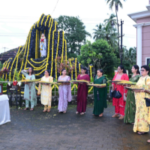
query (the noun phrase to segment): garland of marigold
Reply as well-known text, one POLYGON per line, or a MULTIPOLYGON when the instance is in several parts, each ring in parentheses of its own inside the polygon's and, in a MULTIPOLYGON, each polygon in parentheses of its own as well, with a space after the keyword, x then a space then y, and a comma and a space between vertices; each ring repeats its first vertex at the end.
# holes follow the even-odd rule
POLYGON ((52 21, 49 31, 48 38, 48 48, 47 61, 46 70, 47 70, 49 58, 50 56, 50 40, 51 36, 49 35, 51 35, 51 31, 53 23, 53 18, 52 21))
MULTIPOLYGON (((71 72, 71 81, 73 78, 73 69, 71 72)), ((70 65, 72 67, 71 59, 69 59, 70 65)))
POLYGON ((50 29, 52 18, 50 18, 48 26, 50 29))
POLYGON ((48 15, 46 20, 45 23, 45 27, 46 27, 48 19, 49 19, 50 15, 48 15))
POLYGON ((57 80, 57 57, 55 60, 55 77, 57 80))
POLYGON ((92 77, 92 70, 93 66, 90 66, 90 77, 92 77))
POLYGON ((79 71, 81 74, 81 64, 79 62, 79 71))
MULTIPOLYGON (((18 58, 20 54, 21 48, 23 46, 20 46, 18 51, 17 53, 17 57, 16 60, 17 58, 16 63, 15 69, 17 69, 18 63, 18 58)), ((13 80, 14 82, 15 75, 13 75, 13 80)))
POLYGON ((18 56, 20 50, 20 46, 16 56, 15 57, 12 63, 9 74, 9 81, 11 81, 11 72, 16 59, 18 56))
POLYGON ((38 57, 38 30, 36 28, 36 38, 35 42, 36 40, 35 45, 35 59, 39 58, 38 57))
POLYGON ((77 58, 75 58, 75 79, 77 79, 77 58))
POLYGON ((67 44, 66 40, 64 40, 65 42, 65 59, 67 62, 67 44))
POLYGON ((55 28, 53 32, 53 33, 52 37, 53 35, 52 40, 52 46, 51 59, 51 75, 52 77, 53 69, 53 59, 54 55, 53 57, 54 49, 54 37, 56 30, 56 22, 55 24, 55 28))
POLYGON ((39 27, 40 20, 42 19, 43 13, 40 17, 40 18, 37 23, 37 27, 39 27))
POLYGON ((61 63, 63 61, 64 51, 64 32, 62 32, 62 52, 61 63))
POLYGON ((41 61, 37 62, 32 59, 34 58, 30 58, 31 61, 36 64, 40 64, 47 61, 47 58, 46 58, 41 61))
POLYGON ((56 59, 58 57, 58 53, 59 43, 60 32, 58 30, 58 37, 57 42, 56 55, 56 59))

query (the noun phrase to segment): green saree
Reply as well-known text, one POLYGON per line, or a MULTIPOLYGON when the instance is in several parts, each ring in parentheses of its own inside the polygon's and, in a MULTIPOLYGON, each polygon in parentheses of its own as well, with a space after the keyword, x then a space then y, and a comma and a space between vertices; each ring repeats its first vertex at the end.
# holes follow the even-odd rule
MULTIPOLYGON (((100 88, 94 87, 94 107, 93 114, 95 115, 99 115, 104 112, 104 108, 107 108, 107 86, 103 88, 100 88)), ((107 83, 107 81, 105 77, 103 76, 99 78, 97 78, 97 75, 94 81, 95 84, 102 84, 107 83)))
MULTIPOLYGON (((135 117, 135 113, 136 109, 135 100, 134 92, 132 90, 128 90, 126 102, 125 112, 124 123, 134 123, 135 117)), ((140 76, 141 75, 137 75, 135 76, 130 78, 130 81, 135 82, 137 82, 139 80, 140 76)))

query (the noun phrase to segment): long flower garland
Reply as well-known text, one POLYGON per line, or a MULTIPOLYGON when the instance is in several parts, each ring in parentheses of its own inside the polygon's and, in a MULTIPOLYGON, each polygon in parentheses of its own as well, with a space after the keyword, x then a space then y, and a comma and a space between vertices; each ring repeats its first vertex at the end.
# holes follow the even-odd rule
POLYGON ((44 15, 41 22, 41 26, 42 26, 45 16, 46 15, 44 15))
POLYGON ((16 59, 18 56, 20 50, 20 46, 16 56, 15 57, 12 63, 9 74, 9 81, 11 81, 11 75, 12 69, 16 59))
POLYGON ((57 79, 57 57, 55 60, 55 79, 57 79))
POLYGON ((44 15, 43 13, 40 17, 40 18, 37 23, 37 27, 39 27, 40 19, 41 21, 43 15, 44 15))
POLYGON ((46 27, 49 17, 50 19, 50 14, 49 16, 48 14, 47 19, 45 22, 45 27, 46 27))
POLYGON ((63 61, 64 51, 64 32, 62 32, 62 51, 61 62, 63 61))
POLYGON ((56 57, 55 58, 59 57, 58 56, 59 43, 60 32, 58 30, 58 35, 57 44, 56 53, 56 57))
POLYGON ((81 64, 79 62, 79 71, 81 74, 81 64))
POLYGON ((67 44, 66 40, 64 40, 65 42, 65 60, 67 60, 67 44))
POLYGON ((47 58, 46 58, 41 61, 37 61, 37 62, 32 59, 34 58, 30 58, 31 61, 36 64, 40 64, 47 61, 47 58))
POLYGON ((92 76, 92 70, 93 66, 90 66, 90 79, 92 76))
POLYGON ((38 37, 39 33, 37 32, 39 32, 36 28, 36 38, 35 42, 36 40, 35 45, 35 59, 39 58, 38 57, 38 37))
MULTIPOLYGON (((72 59, 69 59, 70 65, 72 68, 72 59)), ((73 79, 73 69, 71 72, 71 79, 73 79)))
POLYGON ((75 79, 77 79, 77 58, 75 58, 75 79))
POLYGON ((56 30, 56 23, 54 23, 55 25, 54 24, 55 28, 53 32, 52 43, 52 47, 51 60, 51 75, 52 77, 53 69, 53 59, 54 55, 53 57, 54 51, 54 38, 56 30))

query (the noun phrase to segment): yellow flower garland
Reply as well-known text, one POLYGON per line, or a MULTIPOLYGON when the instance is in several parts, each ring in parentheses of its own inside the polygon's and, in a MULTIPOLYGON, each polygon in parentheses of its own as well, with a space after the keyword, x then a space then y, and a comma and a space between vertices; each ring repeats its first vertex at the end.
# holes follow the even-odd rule
POLYGON ((57 79, 57 57, 55 60, 55 79, 57 79))
POLYGON ((66 40, 64 40, 65 42, 65 59, 67 62, 67 44, 66 40))
POLYGON ((32 59, 34 58, 30 58, 31 61, 36 64, 40 64, 47 61, 47 57, 41 61, 39 61, 37 62, 32 59))
POLYGON ((75 58, 75 79, 77 79, 77 58, 75 58))
POLYGON ((81 64, 79 62, 79 71, 81 74, 81 64))
POLYGON ((63 61, 64 51, 64 32, 62 32, 62 51, 61 62, 63 61))
POLYGON ((58 57, 58 53, 59 43, 60 32, 58 30, 58 35, 57 44, 56 55, 56 59, 58 57))
POLYGON ((53 69, 53 59, 54 55, 53 57, 54 49, 54 37, 56 30, 56 23, 53 24, 55 24, 55 28, 53 32, 52 43, 52 47, 51 60, 51 75, 52 77, 53 69))
MULTIPOLYGON (((71 79, 73 79, 73 69, 71 72, 71 79)), ((72 63, 70 58, 69 60, 71 68, 72 67, 72 63)))

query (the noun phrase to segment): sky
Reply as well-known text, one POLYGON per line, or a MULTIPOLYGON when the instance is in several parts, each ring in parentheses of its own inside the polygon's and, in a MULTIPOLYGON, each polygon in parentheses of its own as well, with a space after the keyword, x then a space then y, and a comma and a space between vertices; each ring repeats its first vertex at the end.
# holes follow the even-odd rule
MULTIPOLYGON (((105 0, 0 0, 0 7, 1 5, 0 12, 0 53, 20 46, 20 45, 24 45, 29 31, 31 27, 40 17, 43 12, 46 15, 50 14, 53 18, 57 18, 61 15, 74 16, 78 16, 83 22, 86 27, 87 31, 92 34, 94 29, 96 25, 102 23, 107 18, 109 18, 110 14, 115 13, 115 10, 110 10, 105 0)), ((127 0, 124 2, 122 1, 123 5, 123 9, 119 8, 119 21, 122 20, 124 21, 123 30, 124 37, 123 40, 123 45, 128 47, 136 47, 136 28, 132 26, 137 23, 130 19, 128 14, 141 11, 145 11, 148 4, 148 0, 127 0)), ((92 37, 87 39, 93 42, 92 37)))

